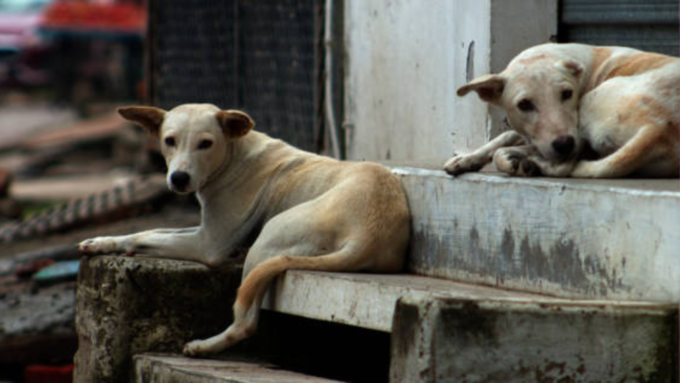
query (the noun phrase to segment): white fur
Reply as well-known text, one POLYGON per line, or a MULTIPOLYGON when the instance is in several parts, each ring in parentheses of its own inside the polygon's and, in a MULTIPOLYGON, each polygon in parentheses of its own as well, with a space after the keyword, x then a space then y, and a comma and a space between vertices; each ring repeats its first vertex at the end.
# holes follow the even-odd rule
POLYGON ((504 109, 510 125, 526 140, 508 140, 508 136, 502 135, 470 154, 452 157, 444 166, 445 170, 453 175, 478 169, 493 160, 499 170, 515 175, 534 175, 609 178, 636 175, 659 177, 677 177, 680 172, 679 156, 680 86, 680 59, 651 54, 625 47, 597 47, 580 44, 544 44, 526 50, 513 59, 501 74, 483 76, 458 89, 461 96, 475 90, 484 100, 504 109), (566 157, 555 150, 555 142, 564 137, 573 137, 575 149, 566 157), (585 153, 585 142, 592 148, 598 158, 587 161, 582 157, 585 153), (535 109, 529 112, 523 111, 519 104, 524 100, 530 100, 535 109), (574 95, 566 100, 560 97, 566 89, 574 95), (524 145, 508 151, 503 147, 524 145))

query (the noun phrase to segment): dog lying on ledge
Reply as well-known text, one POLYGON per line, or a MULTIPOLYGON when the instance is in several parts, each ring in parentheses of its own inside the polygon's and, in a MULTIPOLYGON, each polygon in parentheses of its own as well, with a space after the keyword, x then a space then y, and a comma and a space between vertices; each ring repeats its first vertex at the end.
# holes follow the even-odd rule
POLYGON ((206 340, 195 340, 185 345, 183 353, 190 356, 217 353, 251 335, 256 329, 261 302, 271 279, 289 269, 348 271, 397 272, 403 268, 409 238, 410 216, 406 197, 399 179, 384 167, 376 164, 343 162, 299 150, 281 141, 252 130, 254 122, 246 113, 234 110, 221 110, 210 104, 188 104, 179 106, 167 112, 159 108, 135 106, 120 108, 119 113, 126 119, 140 125, 160 139, 162 151, 168 166, 167 182, 170 189, 181 194, 195 192, 201 206, 201 223, 199 227, 183 229, 157 229, 129 235, 88 239, 79 244, 79 249, 86 254, 125 253, 194 261, 213 267, 228 262, 232 253, 251 244, 245 262, 242 281, 234 306, 234 322, 225 331, 206 340))
POLYGON ((474 90, 483 101, 503 108, 511 129, 470 154, 454 156, 444 166, 445 171, 454 176, 466 172, 478 170, 493 160, 499 171, 518 176, 540 176, 598 178, 614 178, 628 176, 655 177, 678 177, 680 170, 680 58, 621 47, 599 47, 580 44, 544 44, 526 50, 513 59, 503 73, 479 77, 458 89, 457 94, 463 96, 474 90))

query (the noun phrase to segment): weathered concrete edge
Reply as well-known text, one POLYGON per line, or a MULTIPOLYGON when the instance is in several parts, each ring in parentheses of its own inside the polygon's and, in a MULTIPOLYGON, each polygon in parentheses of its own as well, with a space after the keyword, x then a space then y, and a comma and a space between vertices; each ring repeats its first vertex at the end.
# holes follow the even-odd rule
POLYGON ((141 383, 152 382, 169 382, 204 383, 212 380, 218 381, 213 375, 203 369, 209 368, 218 362, 216 361, 201 361, 200 367, 192 371, 183 365, 177 366, 172 362, 179 360, 194 361, 191 359, 172 355, 166 356, 155 354, 139 354, 133 356, 133 382, 141 383))
POLYGON ((580 300, 570 300, 468 284, 445 280, 411 275, 360 274, 301 271, 290 270, 277 279, 263 301, 263 308, 287 314, 344 324, 386 332, 392 332, 394 313, 397 302, 404 297, 415 299, 443 299, 468 300, 482 303, 489 302, 524 304, 551 305, 568 308, 599 307, 609 307, 613 305, 623 308, 657 310, 665 310, 674 307, 651 302, 580 300))
POLYGON ((133 356, 134 368, 134 382, 141 383, 153 382, 160 383, 166 382, 171 383, 175 382, 198 383, 220 382, 227 383, 263 383, 268 382, 333 383, 337 381, 327 379, 279 369, 275 366, 262 363, 212 359, 197 359, 182 357, 177 355, 145 353, 133 356))
POLYGON ((482 298, 494 297, 498 298, 539 299, 538 295, 513 292, 482 286, 470 285, 447 280, 424 277, 415 275, 344 273, 290 270, 275 280, 263 302, 262 307, 277 312, 365 328, 385 332, 391 332, 394 310, 397 300, 406 295, 427 296, 482 298))
POLYGON ((198 263, 140 257, 102 256, 82 259, 78 278, 76 319, 79 347, 74 359, 75 367, 74 382, 129 382, 132 375, 132 356, 137 353, 151 351, 165 351, 180 352, 185 342, 212 335, 224 329, 226 323, 231 322, 231 309, 242 272, 241 266, 234 264, 221 269, 210 269, 198 263))
POLYGON ((680 210, 680 192, 641 190, 631 187, 635 181, 599 181, 528 179, 476 174, 453 178, 440 171, 402 167, 392 169, 401 179, 408 196, 412 214, 412 243, 408 271, 418 274, 571 298, 590 298, 648 300, 671 302, 680 301, 680 285, 674 282, 680 279, 680 236, 674 228, 680 227, 680 214, 670 214, 680 210))
POLYGON ((390 382, 434 382, 483 381, 582 381, 614 382, 623 381, 676 382, 678 377, 678 307, 674 305, 643 305, 579 302, 568 306, 562 302, 493 300, 486 301, 452 298, 406 296, 398 301, 392 339, 390 382))
MULTIPOLYGON (((434 178, 449 181, 457 181, 481 183, 534 186, 564 190, 587 191, 617 193, 639 196, 671 197, 680 200, 680 188, 676 191, 668 190, 672 187, 662 187, 651 190, 647 187, 635 187, 635 183, 650 180, 638 179, 607 180, 560 178, 541 178, 513 177, 499 173, 466 173, 456 177, 452 177, 442 170, 403 166, 391 166, 388 162, 384 165, 389 168, 394 175, 401 176, 412 176, 434 178)), ((664 181, 660 180, 652 180, 657 184, 680 183, 680 180, 669 179, 664 181)))

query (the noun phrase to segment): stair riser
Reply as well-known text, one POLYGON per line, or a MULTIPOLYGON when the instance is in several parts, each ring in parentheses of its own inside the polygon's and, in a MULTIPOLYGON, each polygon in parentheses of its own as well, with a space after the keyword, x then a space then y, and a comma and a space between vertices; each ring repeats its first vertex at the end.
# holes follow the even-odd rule
POLYGON ((573 305, 512 301, 472 301, 444 299, 406 299, 398 303, 392 337, 391 382, 513 382, 556 381, 605 382, 634 381, 639 382, 676 382, 678 377, 677 370, 678 347, 677 312, 674 308, 603 305, 573 305))
POLYGON ((400 176, 407 192, 412 213, 412 242, 409 271, 423 275, 523 290, 571 298, 603 298, 666 301, 680 301, 680 263, 678 257, 680 250, 680 193, 637 191, 626 189, 608 190, 602 187, 581 187, 556 183, 476 174, 454 179, 439 172, 410 169, 393 169, 400 176))

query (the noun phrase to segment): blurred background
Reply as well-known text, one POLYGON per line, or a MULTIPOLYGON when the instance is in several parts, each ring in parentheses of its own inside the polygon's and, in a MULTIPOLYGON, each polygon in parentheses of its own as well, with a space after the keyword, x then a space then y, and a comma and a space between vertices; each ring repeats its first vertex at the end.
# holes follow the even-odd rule
MULTIPOLYGON (((120 125, 109 117, 117 104, 141 102, 144 97, 144 67, 143 50, 147 16, 143 0, 0 0, 0 191, 9 194, 12 181, 47 175, 65 175, 74 171, 81 172, 90 165, 93 172, 102 171, 102 164, 86 162, 106 159, 105 156, 83 156, 80 149, 73 146, 85 134, 109 135, 120 125), (90 124, 78 126, 79 122, 90 124), (79 169, 70 169, 75 164, 79 169)), ((21 206, 5 206, 0 211, 0 217, 13 217, 21 206)), ((91 145, 91 150, 100 151, 101 146, 91 145)), ((87 139, 88 144, 97 143, 87 139)))
POLYGON ((98 102, 129 100, 139 96, 142 76, 142 44, 146 20, 146 12, 141 0, 58 1, 54 0, 1 0, 0 6, 0 81, 3 91, 3 101, 8 102, 16 100, 41 99, 55 103, 75 106, 86 113, 88 105, 98 102))
MULTIPOLYGON (((153 197, 121 193, 126 185, 143 186, 140 179, 130 182, 131 176, 141 174, 145 162, 145 137, 113 115, 116 105, 142 102, 144 98, 144 39, 146 34, 147 11, 143 0, 0 0, 0 382, 66 382, 71 380, 72 360, 76 345, 73 319, 75 308, 75 281, 78 259, 74 244, 94 226, 95 219, 104 224, 137 215, 153 197), (97 205, 106 192, 119 199, 117 207, 97 205), (80 226, 82 234, 72 234, 68 229, 80 226), (98 197, 88 204, 81 201, 88 196, 98 197)), ((151 195, 163 189, 151 189, 151 195)))

